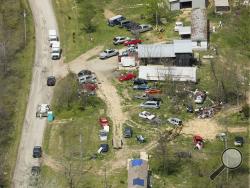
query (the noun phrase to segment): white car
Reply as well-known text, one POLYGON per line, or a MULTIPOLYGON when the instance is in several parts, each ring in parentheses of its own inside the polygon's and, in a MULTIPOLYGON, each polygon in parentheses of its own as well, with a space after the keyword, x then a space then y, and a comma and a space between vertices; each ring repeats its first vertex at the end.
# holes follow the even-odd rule
POLYGON ((118 36, 113 39, 113 44, 115 45, 122 44, 126 41, 131 40, 129 39, 131 38, 122 36, 118 36))
POLYGON ((119 54, 118 50, 114 49, 108 49, 104 50, 101 54, 100 52, 99 58, 100 56, 100 59, 104 59, 114 56, 119 55, 119 54))
POLYGON ((99 133, 100 141, 107 141, 108 133, 104 130, 100 130, 100 135, 99 133))
POLYGON ((170 118, 169 117, 168 122, 173 125, 178 126, 182 125, 182 121, 180 119, 176 118, 170 118))
POLYGON ((179 21, 175 23, 174 31, 177 32, 178 32, 180 27, 183 27, 183 22, 179 22, 179 21))
POLYGON ((155 118, 156 116, 147 111, 142 111, 144 112, 139 113, 139 117, 142 117, 140 118, 151 120, 155 118))

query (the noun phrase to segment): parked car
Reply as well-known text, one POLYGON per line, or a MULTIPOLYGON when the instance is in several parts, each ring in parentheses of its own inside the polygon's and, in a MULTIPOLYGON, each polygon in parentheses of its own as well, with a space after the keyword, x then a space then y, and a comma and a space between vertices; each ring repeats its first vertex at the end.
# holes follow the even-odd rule
POLYGON ((100 144, 100 148, 102 148, 101 151, 102 152, 108 152, 109 148, 109 145, 107 144, 100 144))
POLYGON ((118 36, 113 39, 113 44, 115 45, 122 44, 126 41, 131 40, 129 39, 131 38, 122 36, 118 36))
POLYGON ((35 146, 33 149, 33 158, 38 158, 42 157, 42 150, 41 146, 35 146))
POLYGON ((145 142, 145 138, 141 135, 137 135, 136 138, 136 140, 140 143, 144 143, 145 142))
POLYGON ((142 24, 140 25, 136 28, 130 31, 133 33, 141 33, 152 30, 152 26, 149 24, 142 24))
POLYGON ((244 141, 243 137, 239 136, 236 136, 235 138, 234 145, 237 146, 242 147, 244 142, 244 141))
POLYGON ((56 78, 53 76, 49 76, 47 79, 47 86, 54 86, 56 82, 56 78))
POLYGON ((133 89, 138 90, 144 90, 149 89, 149 86, 146 84, 140 84, 142 85, 137 85, 133 86, 133 89))
POLYGON ((134 98, 139 99, 145 100, 156 101, 162 102, 162 101, 161 97, 149 95, 145 93, 142 95, 138 95, 134 96, 134 98))
POLYGON ((141 44, 142 42, 142 40, 138 39, 131 39, 124 42, 125 47, 126 46, 133 45, 141 44))
POLYGON ((148 83, 147 80, 138 78, 134 80, 134 85, 136 85, 147 84, 148 83))
POLYGON ((131 138, 133 133, 132 132, 132 128, 130 127, 125 127, 124 132, 124 138, 131 138))
POLYGON ((147 101, 145 102, 140 104, 140 107, 143 108, 152 108, 159 109, 160 107, 160 102, 158 101, 147 101))
POLYGON ((186 107, 186 111, 190 113, 193 113, 194 111, 194 109, 192 105, 190 104, 189 103, 186 107))
POLYGON ((129 31, 133 30, 138 28, 140 24, 139 24, 135 22, 130 22, 130 23, 125 25, 124 28, 125 28, 129 31))
POLYGON ((170 118, 169 117, 168 122, 173 125, 178 126, 182 125, 182 121, 180 119, 176 118, 170 118))
POLYGON ((100 118, 99 119, 99 123, 102 127, 110 125, 109 124, 109 122, 107 118, 106 117, 102 117, 100 118))
POLYGON ((119 21, 119 23, 118 27, 120 28, 124 28, 125 26, 125 29, 127 25, 131 24, 131 21, 129 20, 123 20, 119 21))
POLYGON ((90 74, 92 75, 85 75, 78 78, 79 85, 80 84, 91 83, 95 83, 96 82, 96 78, 95 74, 90 74))
POLYGON ((114 56, 119 55, 119 52, 115 49, 108 49, 104 50, 101 54, 100 52, 99 58, 100 56, 100 59, 104 59, 114 56))
POLYGON ((100 130, 100 134, 99 135, 100 141, 107 141, 108 133, 104 130, 100 130))
POLYGON ((126 51, 130 53, 133 53, 138 52, 138 46, 133 44, 129 45, 126 51))
POLYGON ((120 21, 127 19, 123 16, 121 15, 117 15, 108 19, 108 25, 111 26, 119 25, 120 21))
POLYGON ((196 89, 194 93, 194 99, 195 97, 194 102, 197 104, 201 104, 205 101, 206 97, 206 92, 204 91, 200 91, 196 89))
POLYGON ((178 21, 178 22, 175 23, 174 31, 177 32, 179 31, 180 27, 183 27, 183 22, 178 21))
POLYGON ((119 77, 119 81, 124 81, 131 80, 137 77, 136 76, 136 75, 132 73, 126 73, 128 74, 123 74, 119 77))
POLYGON ((34 176, 38 176, 39 175, 41 170, 40 166, 32 166, 31 170, 31 174, 34 176))
POLYGON ((139 117, 142 117, 140 118, 151 120, 155 118, 156 116, 155 115, 150 113, 151 112, 146 111, 142 111, 144 112, 139 113, 139 117))
POLYGON ((146 95, 147 94, 152 94, 150 95, 154 94, 158 94, 162 92, 160 91, 162 90, 158 89, 150 88, 152 89, 145 90, 146 95))
POLYGON ((87 69, 83 70, 82 70, 77 74, 78 78, 83 77, 81 76, 92 75, 92 72, 89 70, 85 70, 87 69))

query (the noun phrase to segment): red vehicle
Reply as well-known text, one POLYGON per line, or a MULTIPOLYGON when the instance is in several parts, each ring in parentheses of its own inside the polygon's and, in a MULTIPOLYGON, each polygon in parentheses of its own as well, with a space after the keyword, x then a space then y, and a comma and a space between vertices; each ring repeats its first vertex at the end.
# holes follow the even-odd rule
POLYGON ((109 122, 107 118, 105 117, 100 117, 99 119, 99 123, 102 127, 110 125, 109 124, 109 122))
POLYGON ((97 84, 93 83, 84 83, 86 84, 82 84, 82 88, 88 91, 95 91, 97 88, 97 84))
POLYGON ((131 45, 135 45, 143 43, 142 42, 142 40, 138 39, 130 39, 132 40, 125 41, 124 44, 126 46, 131 45))
POLYGON ((124 81, 131 80, 137 77, 136 76, 136 75, 132 73, 126 73, 128 74, 123 74, 119 77, 119 81, 124 81))
POLYGON ((193 138, 194 146, 195 144, 194 149, 196 149, 201 150, 204 146, 204 141, 202 137, 198 135, 195 135, 193 138))
POLYGON ((147 94, 152 94, 150 95, 155 94, 160 94, 161 92, 161 90, 159 89, 149 89, 145 90, 146 95, 147 94))

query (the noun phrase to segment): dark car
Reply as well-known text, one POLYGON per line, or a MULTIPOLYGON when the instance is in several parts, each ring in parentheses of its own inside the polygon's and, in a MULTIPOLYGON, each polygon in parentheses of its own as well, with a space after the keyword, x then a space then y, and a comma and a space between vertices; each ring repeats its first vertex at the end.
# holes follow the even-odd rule
POLYGON ((138 29, 140 24, 133 22, 129 23, 128 25, 124 26, 124 27, 129 31, 133 30, 138 29))
POLYGON ((53 76, 49 76, 47 79, 47 86, 54 86, 56 82, 56 78, 53 76))
POLYGON ((78 78, 82 77, 86 75, 92 75, 92 72, 89 70, 82 70, 77 74, 78 78))
POLYGON ((100 147, 102 147, 102 152, 108 152, 109 148, 109 145, 107 144, 101 144, 100 147))
POLYGON ((128 127, 125 127, 124 134, 124 138, 131 138, 132 136, 132 128, 128 127))
POLYGON ((149 89, 149 86, 145 84, 140 84, 142 85, 137 85, 133 86, 133 89, 138 90, 144 90, 149 89))
POLYGON ((40 166, 32 166, 31 170, 31 174, 34 176, 38 176, 39 175, 41 170, 40 166))
POLYGON ((136 85, 147 84, 148 83, 147 80, 138 78, 134 80, 134 85, 136 85))
POLYGON ((121 28, 125 28, 131 24, 132 22, 128 20, 121 20, 119 23, 119 27, 121 28))
POLYGON ((33 156, 34 158, 38 158, 42 157, 42 150, 41 146, 35 146, 33 149, 33 156))
POLYGON ((235 146, 239 146, 239 147, 243 146, 244 141, 243 137, 239 136, 236 136, 235 139, 234 144, 235 146))
POLYGON ((192 105, 190 104, 189 103, 186 107, 186 111, 190 113, 193 113, 194 111, 194 109, 192 105))

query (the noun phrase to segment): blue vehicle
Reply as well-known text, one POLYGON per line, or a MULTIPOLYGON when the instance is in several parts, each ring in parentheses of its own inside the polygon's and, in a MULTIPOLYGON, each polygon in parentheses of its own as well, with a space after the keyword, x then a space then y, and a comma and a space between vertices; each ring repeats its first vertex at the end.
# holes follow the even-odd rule
POLYGON ((142 85, 137 85, 133 86, 133 89, 138 90, 144 90, 149 89, 149 86, 146 84, 140 84, 142 85))

